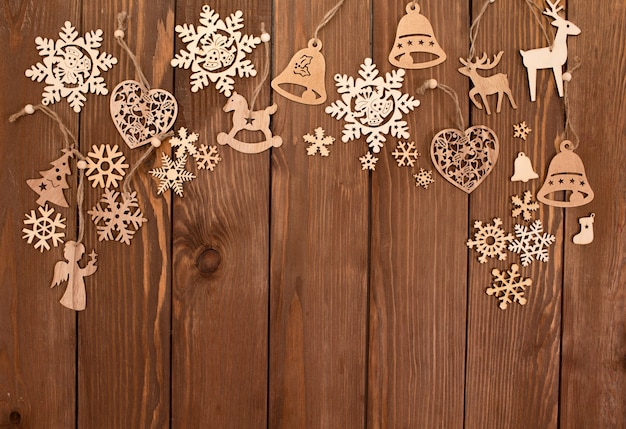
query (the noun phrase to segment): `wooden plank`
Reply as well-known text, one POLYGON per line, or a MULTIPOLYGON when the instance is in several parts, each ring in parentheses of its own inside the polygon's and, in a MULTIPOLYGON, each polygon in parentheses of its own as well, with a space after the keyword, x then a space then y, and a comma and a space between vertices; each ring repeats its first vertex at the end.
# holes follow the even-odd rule
MULTIPOLYGON (((265 427, 267 419, 267 374, 269 206, 269 152, 253 155, 239 153, 227 146, 219 146, 219 152, 222 160, 214 172, 198 171, 198 178, 187 186, 184 198, 174 200, 174 228, 172 354, 172 427, 251 428, 265 427)), ((211 84, 195 94, 190 91, 190 70, 175 70, 176 95, 181 107, 180 124, 200 134, 199 144, 215 145, 218 132, 228 132, 232 126, 231 115, 221 110, 228 99, 211 84)), ((242 33, 259 36, 262 22, 271 29, 271 3, 267 1, 212 1, 210 5, 224 19, 239 9, 243 12, 245 21, 242 33)), ((198 24, 199 15, 205 2, 197 0, 177 3, 176 24, 198 24)), ((236 77, 235 90, 249 99, 260 78, 241 79, 236 77)), ((266 47, 260 45, 249 57, 257 69, 262 70, 266 47)), ((267 81, 256 103, 257 108, 269 105, 267 81)), ((185 46, 177 39, 177 51, 185 46)))
MULTIPOLYGON (((6 3, 0 16, 0 47, 7 60, 0 63, 0 136, 5 144, 0 145, 0 175, 5 185, 0 192, 0 260, 0 388, 0 427, 75 427, 75 357, 76 337, 74 312, 66 309, 58 303, 63 290, 49 288, 55 263, 63 255, 63 245, 42 253, 22 239, 25 214, 37 209, 37 196, 26 184, 27 179, 40 177, 38 171, 49 170, 51 161, 58 158, 64 145, 57 124, 40 112, 20 119, 12 125, 6 119, 29 103, 38 104, 45 84, 30 81, 23 72, 41 60, 35 45, 35 37, 40 36, 56 39, 66 19, 80 25, 80 2, 51 1, 44 4, 28 1, 6 3)), ((64 100, 51 107, 75 134, 77 130, 78 118, 64 100)), ((75 235, 75 210, 50 205, 66 219, 66 240, 75 235)), ((67 178, 72 190, 64 191, 70 206, 75 205, 76 169, 67 178)))
MULTIPOLYGON (((421 154, 414 168, 399 167, 391 152, 395 149, 397 138, 389 138, 382 152, 376 170, 372 175, 372 230, 368 428, 430 427, 462 428, 464 389, 466 294, 466 250, 460 238, 467 234, 467 196, 437 174, 430 159, 430 147, 433 136, 442 129, 453 127, 457 120, 453 101, 440 90, 428 91, 422 97, 414 91, 427 79, 432 77, 458 91, 461 98, 467 90, 467 80, 457 72, 458 57, 466 47, 468 6, 457 1, 454 5, 433 2, 419 2, 420 11, 432 23, 435 38, 447 54, 447 61, 433 68, 407 71, 402 91, 418 97, 422 103, 408 118, 411 136, 421 154), (414 177, 420 167, 432 171, 435 182, 426 189, 416 187, 414 177), (449 27, 462 30, 448 31, 449 27)), ((398 43, 395 39, 398 22, 406 13, 407 2, 395 2, 392 8, 386 1, 375 1, 374 6, 374 58, 384 72, 392 70, 387 58, 392 47, 398 43)), ((466 102, 463 106, 463 115, 467 118, 466 102)), ((426 56, 418 56, 417 61, 426 61, 426 56)))
MULTIPOLYGON (((542 220, 544 230, 556 236, 556 242, 549 248, 549 262, 534 261, 529 267, 521 267, 519 255, 509 252, 505 261, 490 260, 481 265, 474 250, 469 255, 468 330, 465 427, 552 428, 557 427, 559 378, 559 360, 562 272, 563 257, 562 252, 562 210, 543 205, 533 218, 542 220), (486 290, 492 283, 492 269, 508 270, 513 262, 519 265, 522 276, 531 278, 533 282, 526 292, 527 305, 510 304, 507 310, 501 310, 495 297, 486 295, 486 290)), ((520 219, 512 219, 510 197, 531 189, 534 197, 543 182, 549 161, 554 153, 554 138, 563 128, 563 102, 557 95, 552 72, 544 70, 537 74, 537 102, 530 102, 526 72, 518 50, 546 46, 546 41, 526 4, 522 2, 511 4, 497 2, 490 5, 483 18, 477 42, 476 55, 486 52, 491 57, 503 49, 504 55, 499 65, 487 75, 499 72, 506 73, 518 107, 515 111, 504 99, 501 113, 487 116, 483 110, 472 109, 472 124, 487 124, 500 138, 500 155, 495 168, 487 179, 470 197, 470 226, 476 219, 490 224, 493 218, 502 218, 504 230, 512 232, 514 223, 527 224, 520 219), (529 157, 541 178, 527 182, 510 182, 516 156, 521 150, 529 157), (513 125, 525 120, 533 130, 526 142, 513 138, 513 125)), ((473 16, 477 15, 484 1, 472 1, 473 16)), ((552 31, 549 20, 543 17, 547 30, 552 31)), ((494 94, 489 101, 494 108, 497 100, 494 94)))
POLYGON ((614 2, 591 8, 581 2, 571 2, 568 12, 569 19, 582 29, 581 35, 570 46, 570 53, 581 57, 582 67, 574 72, 569 89, 572 119, 580 137, 580 146, 576 152, 583 160, 589 182, 595 194, 594 200, 588 205, 567 210, 565 233, 565 262, 563 300, 563 326, 560 413, 561 427, 591 427, 614 428, 626 427, 626 302, 624 269, 625 253, 624 216, 626 180, 623 167, 626 160, 626 150, 622 141, 626 135, 626 115, 624 110, 626 61, 623 54, 626 23, 626 3, 614 2), (573 244, 572 239, 580 230, 579 217, 588 216, 592 211, 595 215, 593 243, 583 246, 573 244))
MULTIPOLYGON (((333 77, 336 73, 356 76, 363 59, 369 56, 368 44, 370 21, 368 8, 353 2, 345 2, 337 14, 319 33, 326 64, 325 87, 329 100, 322 105, 310 106, 292 102, 274 92, 274 101, 280 106, 274 120, 274 129, 286 142, 272 153, 272 211, 270 315, 270 395, 269 428, 315 428, 324 427, 363 428, 365 415, 365 402, 368 236, 368 174, 362 170, 358 158, 367 150, 364 139, 346 144, 341 143, 342 123, 324 113, 324 106, 339 98, 333 77), (307 156, 304 134, 313 134, 316 127, 322 127, 326 134, 335 138, 328 157, 307 156)), ((275 76, 283 71, 296 51, 305 47, 325 13, 336 4, 335 0, 304 2, 293 0, 275 0, 274 5, 275 76)))
MULTIPOLYGON (((79 315, 78 386, 78 422, 80 427, 101 428, 125 427, 160 428, 167 426, 169 421, 170 297, 171 243, 170 200, 156 195, 156 185, 147 172, 156 162, 153 155, 133 179, 131 188, 136 190, 143 214, 148 220, 133 238, 130 246, 114 241, 98 242, 95 225, 87 219, 86 246, 97 248, 99 271, 88 282, 87 310, 79 315)), ((174 2, 169 0, 154 1, 112 2, 103 1, 85 2, 83 6, 83 20, 85 29, 101 28, 104 33, 103 50, 116 56, 120 62, 104 77, 110 91, 122 80, 137 78, 129 56, 115 43, 116 15, 126 9, 130 18, 125 40, 136 54, 149 82, 156 88, 172 90, 173 75, 168 63, 173 54, 174 2)), ((117 144, 126 155, 129 164, 133 165, 147 148, 130 150, 119 135, 110 117, 108 97, 92 97, 81 117, 81 150, 86 154, 94 144, 117 144)), ((101 189, 87 186, 85 205, 91 209, 101 197, 101 189)))

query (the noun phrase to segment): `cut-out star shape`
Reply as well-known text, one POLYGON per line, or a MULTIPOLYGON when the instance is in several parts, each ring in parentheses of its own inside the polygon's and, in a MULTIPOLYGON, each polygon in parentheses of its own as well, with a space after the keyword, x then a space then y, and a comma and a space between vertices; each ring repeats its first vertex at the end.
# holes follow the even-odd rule
POLYGON ((166 153, 162 153, 162 167, 149 171, 152 175, 160 180, 158 191, 158 195, 171 188, 178 196, 183 197, 183 183, 195 179, 195 175, 185 169, 187 160, 187 154, 172 160, 166 153))

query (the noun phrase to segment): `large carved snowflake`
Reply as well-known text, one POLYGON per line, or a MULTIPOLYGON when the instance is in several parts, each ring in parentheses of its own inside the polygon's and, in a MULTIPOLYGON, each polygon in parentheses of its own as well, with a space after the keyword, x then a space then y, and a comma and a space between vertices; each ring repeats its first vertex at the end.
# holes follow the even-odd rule
POLYGON ((385 136, 390 134, 395 137, 405 139, 409 138, 407 122, 402 120, 403 114, 407 114, 415 108, 420 105, 420 101, 400 91, 403 83, 405 71, 402 69, 394 70, 390 73, 386 73, 384 78, 380 76, 377 68, 370 58, 366 58, 360 68, 359 74, 361 78, 355 79, 346 75, 335 75, 337 90, 341 95, 341 99, 326 107, 325 111, 337 120, 344 118, 345 123, 342 138, 342 142, 348 142, 359 138, 363 135, 367 135, 367 142, 373 153, 379 153, 386 140, 385 136))
POLYGON ((108 91, 101 73, 110 69, 118 60, 114 57, 104 52, 100 53, 98 49, 101 45, 103 33, 100 29, 86 33, 84 37, 80 37, 78 33, 69 21, 66 21, 59 34, 60 39, 55 41, 47 38, 37 37, 35 41, 39 54, 43 59, 43 63, 39 62, 25 72, 26 76, 37 82, 45 81, 46 85, 42 94, 42 104, 47 105, 55 103, 66 97, 68 102, 75 112, 80 113, 86 99, 85 94, 89 93, 107 95, 108 91))
POLYGON ((124 177, 125 172, 129 165, 125 163, 125 158, 124 153, 118 150, 118 145, 114 145, 112 149, 109 144, 99 146, 93 145, 92 151, 88 152, 86 174, 89 180, 92 181, 92 187, 100 186, 101 188, 118 187, 118 181, 124 177))
POLYGON ((135 233, 147 219, 144 218, 138 204, 135 191, 129 194, 122 194, 122 201, 117 201, 120 193, 107 188, 104 193, 99 203, 88 212, 91 216, 93 221, 96 225, 99 240, 115 240, 129 245, 135 233))
POLYGON ((187 69, 191 68, 192 73, 190 78, 192 92, 196 92, 209 84, 209 80, 216 84, 216 88, 226 96, 230 98, 234 85, 233 78, 237 73, 239 77, 251 77, 257 74, 253 64, 245 57, 261 42, 260 38, 250 35, 244 35, 239 31, 243 26, 243 15, 242 11, 236 11, 223 21, 217 13, 208 6, 204 4, 199 20, 201 25, 195 28, 193 24, 176 25, 175 30, 183 42, 187 44, 187 50, 181 50, 171 61, 171 66, 187 69))
POLYGON ((549 246, 555 242, 555 236, 551 234, 543 232, 543 226, 541 220, 536 220, 529 226, 516 224, 514 227, 516 239, 512 240, 508 247, 509 251, 520 254, 520 259, 523 267, 528 266, 534 259, 540 261, 546 262, 549 260, 548 251, 549 246))

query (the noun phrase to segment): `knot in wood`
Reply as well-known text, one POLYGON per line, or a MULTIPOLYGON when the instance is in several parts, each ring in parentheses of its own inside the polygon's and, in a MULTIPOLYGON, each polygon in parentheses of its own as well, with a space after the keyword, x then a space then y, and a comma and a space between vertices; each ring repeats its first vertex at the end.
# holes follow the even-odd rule
POLYGON ((12 411, 9 416, 9 420, 10 424, 14 425, 18 425, 21 421, 21 414, 17 411, 12 411))
POLYGON ((197 257, 195 262, 196 266, 201 273, 206 274, 210 274, 216 271, 219 266, 221 262, 221 256, 218 251, 212 248, 205 248, 200 251, 197 257))

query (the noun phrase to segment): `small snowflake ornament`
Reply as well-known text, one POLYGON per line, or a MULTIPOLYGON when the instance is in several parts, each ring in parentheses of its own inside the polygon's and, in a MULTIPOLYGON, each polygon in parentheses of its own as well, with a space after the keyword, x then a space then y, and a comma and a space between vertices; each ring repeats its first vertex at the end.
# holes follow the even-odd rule
POLYGON ((66 21, 59 34, 60 38, 56 41, 47 38, 37 37, 35 41, 39 55, 43 58, 43 62, 39 62, 26 71, 25 75, 35 81, 40 82, 44 81, 46 85, 42 97, 42 104, 49 105, 58 102, 61 98, 65 98, 76 113, 80 112, 86 100, 85 93, 107 95, 108 91, 102 73, 110 69, 117 63, 117 59, 111 55, 97 50, 101 47, 103 33, 100 29, 86 33, 82 38, 69 21, 66 21))
POLYGON ((181 50, 171 61, 171 66, 187 69, 191 68, 191 91, 195 92, 209 85, 209 81, 215 83, 218 90, 229 98, 234 87, 233 77, 254 77, 257 73, 253 64, 246 57, 255 47, 261 43, 261 38, 250 35, 243 35, 240 31, 243 27, 243 14, 240 10, 231 14, 225 21, 214 11, 208 5, 204 5, 200 14, 200 26, 196 27, 192 24, 176 25, 175 30, 180 38, 186 45, 187 50, 181 50))
POLYGON ((343 132, 342 141, 347 142, 358 139, 363 135, 367 135, 367 142, 373 153, 379 153, 386 140, 385 136, 390 134, 395 137, 405 139, 409 138, 407 121, 402 121, 402 117, 420 105, 420 101, 400 91, 403 83, 405 73, 403 69, 394 70, 382 77, 370 58, 366 58, 359 72, 360 77, 356 79, 340 74, 335 75, 336 86, 341 98, 325 108, 325 112, 338 120, 344 119, 345 123, 343 132))
POLYGON ((188 134, 187 128, 181 127, 178 131, 178 136, 173 137, 169 140, 172 147, 177 148, 175 155, 177 158, 182 157, 186 153, 193 157, 197 152, 197 148, 194 142, 197 142, 199 135, 195 133, 188 134))
POLYGON ((335 138, 331 136, 326 136, 324 131, 320 126, 314 130, 314 135, 308 134, 308 133, 303 136, 304 141, 310 144, 307 148, 307 155, 312 156, 316 155, 318 153, 322 156, 327 157, 330 153, 327 146, 332 145, 335 140, 335 138))
POLYGON ((35 240, 34 248, 38 249, 42 252, 50 249, 49 239, 55 248, 62 242, 66 234, 62 231, 66 227, 64 218, 58 213, 53 217, 55 210, 46 204, 44 207, 38 207, 38 211, 41 216, 38 216, 35 210, 31 210, 24 221, 24 225, 31 226, 31 229, 23 228, 22 231, 24 234, 22 238, 26 239, 28 244, 32 244, 35 240))
POLYGON ((532 279, 528 278, 521 278, 519 271, 519 266, 513 263, 508 271, 501 271, 498 269, 492 269, 493 281, 492 286, 486 290, 487 295, 491 296, 495 296, 500 300, 499 309, 506 310, 509 304, 515 302, 521 305, 525 305, 528 301, 524 296, 526 287, 532 285, 532 279))
POLYGON ((513 238, 512 234, 507 233, 501 228, 502 222, 500 218, 493 218, 493 224, 483 224, 482 221, 475 221, 474 226, 475 231, 474 238, 467 241, 467 245, 470 249, 475 248, 477 252, 481 254, 478 259, 480 263, 486 263, 488 257, 493 258, 497 256, 499 260, 505 260, 507 256, 505 252, 507 245, 513 238))
POLYGON ((524 120, 522 123, 516 124, 513 125, 514 129, 514 138, 518 138, 522 139, 526 142, 528 134, 533 130, 528 127, 528 126, 524 120))
POLYGON ((543 232, 543 227, 540 220, 536 220, 529 226, 516 224, 514 228, 516 239, 512 240, 508 247, 509 251, 520 254, 520 259, 523 267, 527 266, 534 260, 546 262, 549 260, 548 251, 549 246, 555 242, 555 236, 551 234, 543 232))
POLYGON ((88 212, 97 227, 99 241, 108 240, 115 240, 129 245, 135 233, 147 220, 143 216, 138 204, 135 191, 129 194, 121 194, 121 201, 117 201, 120 193, 107 188, 104 193, 99 203, 88 212))
POLYGON ((419 172, 413 175, 416 183, 416 187, 421 187, 427 190, 430 184, 434 183, 433 175, 431 170, 425 170, 422 168, 420 168, 419 172))
POLYGON ((185 169, 187 160, 187 155, 174 159, 170 158, 166 153, 162 153, 162 167, 151 170, 148 172, 160 180, 160 183, 157 194, 161 194, 168 189, 172 189, 178 196, 183 197, 183 183, 195 179, 195 175, 185 169))
POLYGON ((532 201, 532 193, 529 191, 525 191, 523 198, 518 197, 520 196, 515 195, 511 197, 512 204, 515 206, 512 212, 512 217, 517 218, 521 215, 525 221, 530 221, 532 216, 532 212, 536 211, 539 207, 539 203, 532 201))
POLYGON ((392 153, 399 167, 407 166, 408 167, 413 167, 416 160, 421 154, 416 150, 415 143, 413 142, 398 141, 395 149, 392 153))
POLYGON ((203 144, 199 148, 194 155, 194 157, 198 169, 207 169, 213 171, 217 164, 222 160, 218 153, 218 147, 214 145, 212 146, 208 146, 203 144))
POLYGON ((87 165, 85 173, 88 178, 92 183, 92 187, 100 186, 102 188, 118 187, 118 181, 124 177, 125 172, 129 165, 125 163, 125 157, 121 151, 118 151, 118 145, 114 145, 112 149, 108 144, 99 146, 93 145, 86 159, 87 165))
POLYGON ((362 166, 362 170, 369 170, 374 171, 375 169, 375 165, 378 160, 378 158, 373 156, 369 151, 368 153, 358 159, 361 161, 362 166))

